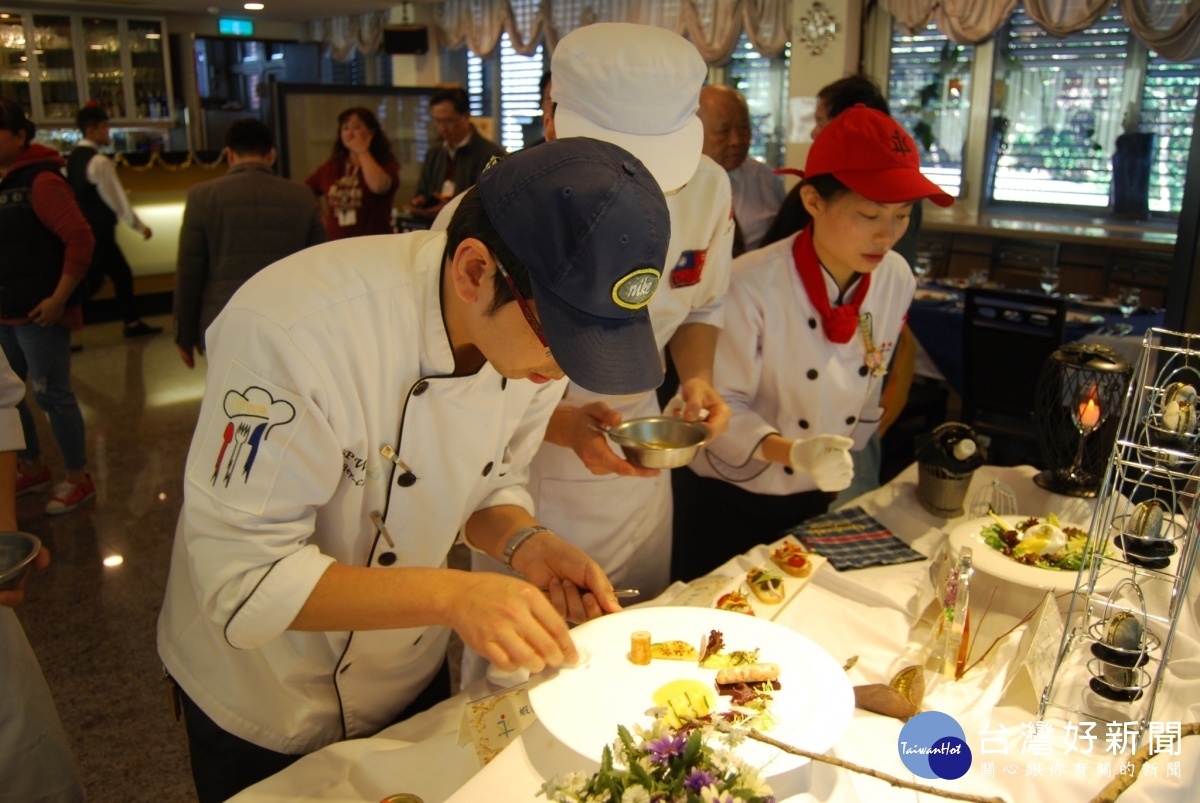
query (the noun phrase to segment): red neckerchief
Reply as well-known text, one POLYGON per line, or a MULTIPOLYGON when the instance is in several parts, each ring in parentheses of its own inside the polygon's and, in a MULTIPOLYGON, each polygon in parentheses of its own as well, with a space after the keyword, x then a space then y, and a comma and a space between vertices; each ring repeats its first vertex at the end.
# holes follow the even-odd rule
POLYGON ((797 237, 793 246, 793 260, 810 302, 820 315, 823 329, 828 340, 841 344, 847 343, 858 330, 860 307, 867 293, 870 282, 870 274, 863 274, 849 301, 835 309, 831 308, 821 266, 812 241, 812 227, 810 223, 797 237))

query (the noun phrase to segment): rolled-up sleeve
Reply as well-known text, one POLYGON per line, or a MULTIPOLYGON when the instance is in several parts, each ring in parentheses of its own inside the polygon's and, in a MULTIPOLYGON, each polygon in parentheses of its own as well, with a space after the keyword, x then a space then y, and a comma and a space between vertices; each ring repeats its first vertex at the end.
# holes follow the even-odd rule
POLYGON ((243 309, 221 317, 214 326, 218 341, 237 344, 236 349, 217 349, 211 358, 200 418, 188 457, 182 527, 197 602, 207 618, 223 629, 230 646, 243 649, 259 647, 288 629, 333 559, 313 543, 319 509, 331 499, 340 476, 341 448, 321 408, 323 387, 309 359, 274 325, 243 309))

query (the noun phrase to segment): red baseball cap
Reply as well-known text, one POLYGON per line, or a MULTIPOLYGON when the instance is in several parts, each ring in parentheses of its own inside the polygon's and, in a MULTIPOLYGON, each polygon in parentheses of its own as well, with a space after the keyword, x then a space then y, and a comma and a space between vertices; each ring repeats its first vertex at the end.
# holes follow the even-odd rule
POLYGON ((921 173, 917 146, 909 134, 890 116, 860 103, 836 116, 816 138, 807 157, 805 176, 808 180, 816 176, 830 174, 851 190, 876 203, 900 203, 928 198, 940 206, 950 207, 955 199, 921 173))

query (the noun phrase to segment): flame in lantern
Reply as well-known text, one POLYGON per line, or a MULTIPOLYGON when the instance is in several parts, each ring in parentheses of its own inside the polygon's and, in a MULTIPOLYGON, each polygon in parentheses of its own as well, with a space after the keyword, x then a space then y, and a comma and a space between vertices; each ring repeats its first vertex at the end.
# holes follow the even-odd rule
POLYGON ((1078 413, 1079 425, 1085 429, 1093 429, 1100 423, 1101 411, 1093 396, 1089 396, 1085 401, 1079 404, 1078 413))

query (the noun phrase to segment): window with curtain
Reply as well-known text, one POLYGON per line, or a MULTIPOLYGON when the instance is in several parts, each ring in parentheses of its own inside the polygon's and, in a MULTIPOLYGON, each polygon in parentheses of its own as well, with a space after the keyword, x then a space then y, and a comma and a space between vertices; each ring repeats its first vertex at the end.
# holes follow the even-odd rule
POLYGON ((993 109, 1008 122, 996 169, 992 200, 1035 203, 1088 208, 1109 206, 1113 156, 1117 137, 1123 133, 1126 64, 1133 37, 1114 6, 1089 29, 1060 39, 1048 34, 1018 7, 998 36, 993 109))
POLYGON ((775 168, 783 167, 786 146, 786 116, 788 89, 788 65, 790 57, 790 47, 785 49, 781 56, 774 58, 765 57, 755 51, 747 36, 743 32, 732 54, 728 69, 728 83, 745 96, 750 111, 752 135, 749 155, 775 168))
POLYGON ((897 25, 893 28, 888 98, 891 113, 913 137, 919 147, 923 172, 952 196, 958 197, 962 186, 963 152, 966 140, 969 109, 971 66, 974 47, 954 44, 931 24, 915 35, 906 35, 897 25))
POLYGON ((495 117, 500 144, 510 152, 523 149, 527 140, 531 142, 541 137, 541 126, 539 82, 544 69, 543 48, 540 44, 533 56, 525 57, 513 51, 508 34, 504 33, 496 53, 485 60, 470 52, 467 59, 468 91, 471 99, 472 115, 495 117), (493 97, 498 93, 498 103, 493 103, 493 97), (497 87, 496 72, 499 78, 497 87))
POLYGON ((1200 60, 1174 63, 1152 52, 1147 62, 1145 87, 1141 95, 1139 130, 1154 133, 1155 137, 1149 184, 1150 188, 1149 207, 1152 212, 1179 214, 1182 201, 1198 91, 1200 91, 1200 60))

